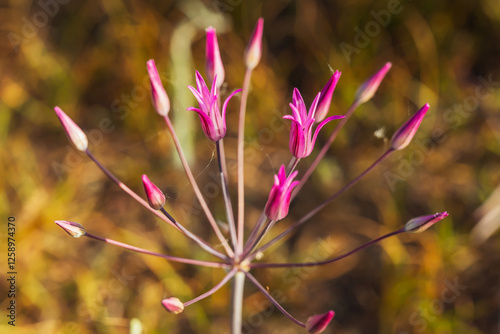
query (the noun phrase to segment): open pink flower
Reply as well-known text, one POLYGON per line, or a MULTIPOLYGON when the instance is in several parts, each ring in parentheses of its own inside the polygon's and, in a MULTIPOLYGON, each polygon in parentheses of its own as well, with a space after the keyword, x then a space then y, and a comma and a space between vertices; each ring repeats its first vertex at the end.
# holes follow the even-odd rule
POLYGON ((345 118, 342 116, 332 116, 327 118, 318 125, 313 136, 312 129, 315 122, 315 115, 321 93, 318 93, 311 106, 308 113, 302 97, 298 89, 296 87, 293 92, 292 102, 290 106, 292 110, 292 115, 287 115, 282 118, 292 120, 289 145, 290 151, 297 158, 301 158, 309 156, 313 150, 316 139, 321 128, 329 122, 335 119, 345 118))
POLYGON ((191 86, 188 87, 194 95, 199 103, 199 108, 191 107, 187 109, 197 112, 200 118, 203 131, 208 138, 213 141, 217 141, 223 138, 226 133, 226 122, 225 118, 227 105, 230 99, 237 93, 241 91, 241 89, 236 90, 228 96, 223 105, 222 112, 220 111, 216 86, 217 76, 215 77, 210 92, 203 78, 197 70, 196 73, 196 77, 197 89, 191 86))
POLYGON ((282 165, 279 171, 278 175, 274 175, 274 184, 270 192, 268 200, 265 209, 265 213, 268 218, 272 220, 277 221, 283 219, 288 214, 289 208, 290 203, 291 193, 294 187, 298 186, 299 181, 293 181, 298 172, 296 171, 287 177, 284 164, 282 165))

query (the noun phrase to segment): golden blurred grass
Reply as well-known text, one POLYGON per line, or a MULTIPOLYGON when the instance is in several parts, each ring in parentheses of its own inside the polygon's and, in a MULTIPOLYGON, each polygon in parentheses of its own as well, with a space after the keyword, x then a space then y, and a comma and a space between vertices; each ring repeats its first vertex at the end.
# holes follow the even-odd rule
MULTIPOLYGON (((205 291, 221 278, 221 272, 168 263, 86 240, 72 240, 53 223, 57 218, 80 222, 93 233, 154 250, 198 258, 206 256, 166 226, 161 225, 112 184, 87 160, 71 148, 51 108, 57 104, 90 134, 93 152, 124 182, 141 193, 140 175, 145 172, 171 196, 167 207, 201 235, 211 236, 202 216, 188 214, 194 202, 192 192, 179 166, 163 124, 151 108, 145 62, 154 57, 173 102, 172 114, 201 185, 211 181, 210 174, 217 167, 212 159, 214 147, 202 135, 195 115, 184 110, 195 103, 185 86, 194 82, 194 68, 204 72, 204 27, 214 25, 218 30, 229 90, 241 86, 243 74, 242 51, 258 16, 265 17, 264 56, 253 77, 248 116, 246 170, 248 221, 254 221, 265 201, 273 173, 288 156, 288 123, 278 121, 287 108, 293 86, 300 89, 308 104, 330 76, 329 67, 343 71, 331 108, 336 115, 345 112, 359 84, 388 60, 395 64, 375 98, 356 112, 332 148, 331 152, 293 207, 287 222, 296 219, 364 169, 387 147, 387 141, 372 134, 383 127, 387 137, 421 104, 429 102, 432 108, 413 143, 407 150, 394 156, 292 237, 286 246, 278 247, 266 257, 271 261, 303 260, 313 255, 320 257, 345 251, 398 226, 413 216, 447 210, 451 216, 427 233, 392 239, 330 266, 309 271, 271 270, 256 273, 266 286, 282 293, 285 307, 301 318, 330 308, 337 312, 330 333, 499 333, 500 241, 498 231, 487 238, 473 241, 469 234, 478 221, 497 206, 497 201, 476 212, 499 185, 500 151, 499 79, 500 4, 494 0, 401 2, 390 23, 377 32, 366 29, 376 13, 388 9, 394 1, 357 1, 342 3, 298 0, 266 1, 115 1, 73 2, 45 9, 36 1, 9 1, 0 10, 2 33, 0 94, 1 190, 0 211, 3 217, 15 216, 17 225, 17 333, 129 333, 131 319, 139 319, 145 333, 220 333, 228 330, 228 288, 193 306, 180 316, 165 314, 159 300, 172 294, 186 301, 205 291), (358 48, 349 63, 342 50, 342 42, 358 48), (356 42, 356 28, 371 34, 365 46, 356 42), (448 293, 452 282, 467 287, 453 295, 448 293), (271 135, 258 131, 262 128, 271 129, 271 135)), ((245 303, 247 333, 301 333, 276 311, 270 312, 262 295, 248 286, 245 303)), ((228 115, 227 157, 234 159, 236 112, 228 115)), ((218 216, 224 217, 220 200, 208 199, 218 216)), ((5 310, 7 284, 2 278, 0 299, 5 310)), ((0 332, 12 332, 3 317, 0 332)))

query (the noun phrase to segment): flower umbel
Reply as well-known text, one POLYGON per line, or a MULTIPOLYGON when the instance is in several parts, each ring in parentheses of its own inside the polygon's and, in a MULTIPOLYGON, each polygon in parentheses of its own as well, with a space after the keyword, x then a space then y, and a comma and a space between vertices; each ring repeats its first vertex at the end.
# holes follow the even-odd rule
POLYGON ((244 147, 246 142, 244 134, 245 126, 246 105, 252 72, 260 61, 263 20, 259 19, 245 55, 246 71, 242 89, 236 90, 227 97, 221 108, 220 86, 224 80, 224 72, 214 28, 207 28, 207 75, 212 84, 210 91, 202 76, 196 70, 196 88, 188 86, 199 103, 199 108, 187 108, 198 113, 204 134, 215 143, 215 151, 217 155, 218 178, 225 210, 217 210, 225 212, 225 217, 216 217, 209 207, 183 152, 179 138, 169 117, 170 103, 153 60, 148 61, 147 67, 151 82, 151 92, 155 110, 163 116, 184 169, 200 206, 218 240, 217 244, 213 244, 185 227, 190 225, 177 219, 165 210, 166 196, 146 175, 142 176, 147 202, 107 170, 89 150, 87 138, 81 129, 57 106, 55 110, 70 140, 80 151, 84 151, 108 178, 155 216, 172 227, 175 233, 180 233, 216 260, 212 261, 179 257, 148 250, 89 233, 80 224, 58 219, 55 223, 75 238, 84 237, 135 252, 160 258, 172 262, 222 269, 224 277, 207 291, 188 301, 183 302, 175 297, 163 299, 161 303, 168 312, 178 314, 191 305, 215 293, 229 282, 233 285, 231 296, 231 334, 242 334, 242 314, 245 280, 252 284, 281 312, 294 323, 303 328, 310 334, 322 333, 334 317, 333 311, 311 316, 304 322, 295 318, 275 299, 266 286, 261 284, 251 272, 260 268, 287 268, 316 267, 333 263, 385 239, 405 232, 414 233, 422 232, 447 216, 446 212, 414 218, 398 229, 363 244, 343 254, 317 262, 291 262, 275 263, 258 261, 267 250, 306 223, 314 223, 313 217, 335 199, 350 189, 366 175, 394 152, 408 146, 429 107, 425 105, 393 135, 390 148, 357 176, 300 218, 290 223, 286 229, 267 242, 265 238, 279 220, 288 218, 290 203, 316 167, 349 117, 358 106, 372 97, 391 65, 388 63, 363 85, 358 91, 351 106, 343 116, 333 116, 326 118, 334 90, 340 77, 340 71, 336 71, 320 93, 316 96, 308 111, 298 89, 294 89, 291 104, 292 114, 283 117, 292 120, 289 147, 293 156, 287 168, 282 163, 271 187, 266 204, 257 221, 249 222, 252 227, 249 237, 244 236, 248 217, 245 207, 244 147), (229 99, 242 90, 238 122, 237 161, 237 207, 233 210, 233 201, 223 139, 226 134, 226 115, 229 99), (299 181, 295 180, 302 169, 297 168, 301 158, 309 156, 313 149, 319 132, 329 121, 344 118, 339 122, 316 158, 299 181), (228 233, 224 234, 217 223, 225 218, 228 233))
POLYGON ((296 187, 299 182, 294 180, 294 179, 298 173, 296 170, 287 177, 284 164, 282 165, 277 175, 274 176, 274 184, 271 189, 267 203, 265 209, 265 213, 267 217, 271 220, 276 221, 281 220, 287 216, 289 210, 290 200, 292 190, 296 187))
POLYGON ((242 89, 238 89, 231 93, 224 103, 222 109, 222 114, 219 107, 218 96, 216 86, 216 78, 214 78, 210 92, 203 78, 197 70, 196 72, 196 77, 197 89, 191 86, 188 87, 194 95, 199 104, 199 108, 191 107, 186 110, 188 110, 197 112, 200 118, 203 131, 209 140, 217 141, 223 138, 226 133, 226 119, 225 121, 227 105, 230 99, 242 89))
POLYGON ((287 115, 282 118, 292 120, 290 135, 289 148, 294 157, 299 158, 303 158, 309 156, 313 150, 316 139, 321 128, 329 122, 333 120, 342 118, 345 116, 332 116, 327 118, 318 125, 313 135, 312 131, 315 120, 315 115, 321 93, 318 93, 311 106, 308 113, 303 99, 298 89, 296 87, 293 92, 292 102, 290 106, 292 110, 292 115, 287 115))

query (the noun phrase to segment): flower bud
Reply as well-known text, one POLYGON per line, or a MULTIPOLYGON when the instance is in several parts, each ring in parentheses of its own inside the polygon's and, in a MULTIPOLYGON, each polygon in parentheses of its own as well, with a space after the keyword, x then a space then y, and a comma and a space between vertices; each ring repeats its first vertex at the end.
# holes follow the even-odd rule
POLYGON ((419 233, 424 231, 436 223, 440 221, 449 215, 446 211, 445 212, 437 213, 433 215, 420 216, 412 219, 405 224, 404 231, 412 233, 419 233))
POLYGON ((245 55, 245 63, 247 68, 253 70, 258 64, 261 58, 262 50, 262 39, 264 19, 263 18, 259 18, 253 32, 246 50, 245 55))
POLYGON ((169 297, 171 298, 164 299, 162 300, 162 304, 168 312, 176 314, 183 312, 184 308, 184 304, 177 298, 173 297, 169 297))
POLYGON ((358 89, 355 96, 355 101, 358 105, 366 102, 372 98, 377 90, 381 82, 385 76, 392 66, 393 63, 387 62, 382 68, 371 77, 362 84, 358 89))
POLYGON ((70 141, 78 150, 83 152, 87 150, 88 146, 88 140, 86 135, 78 125, 57 106, 54 109, 62 125, 67 136, 70 141))
POLYGON ((150 207, 154 209, 155 210, 160 210, 165 205, 166 199, 165 195, 163 193, 156 185, 152 183, 146 175, 142 175, 142 179, 144 188, 150 207))
POLYGON ((329 111, 333 93, 342 73, 338 70, 334 72, 334 73, 322 90, 321 93, 316 111, 314 118, 316 123, 321 123, 325 118, 329 111))
POLYGON ((395 132, 391 140, 391 148, 394 150, 399 150, 403 149, 409 145, 411 141, 419 127, 425 115, 429 108, 429 104, 426 104, 418 111, 401 127, 395 132))
POLYGON ((324 331, 331 321, 335 314, 334 311, 329 311, 326 313, 312 316, 307 319, 306 324, 306 329, 308 334, 316 334, 321 333, 324 331))
POLYGON ((80 224, 73 222, 66 221, 62 220, 59 220, 54 222, 70 235, 75 238, 80 238, 80 237, 85 235, 86 233, 84 227, 80 224))
POLYGON ((213 82, 215 78, 217 79, 216 83, 216 87, 220 88, 223 83, 225 78, 225 74, 223 65, 220 54, 216 33, 216 29, 212 27, 208 27, 206 30, 206 73, 209 81, 213 82))
POLYGON ((170 110, 170 102, 167 94, 163 86, 158 72, 155 63, 153 59, 147 61, 147 70, 149 75, 151 86, 152 101, 155 109, 160 116, 166 117, 170 110))

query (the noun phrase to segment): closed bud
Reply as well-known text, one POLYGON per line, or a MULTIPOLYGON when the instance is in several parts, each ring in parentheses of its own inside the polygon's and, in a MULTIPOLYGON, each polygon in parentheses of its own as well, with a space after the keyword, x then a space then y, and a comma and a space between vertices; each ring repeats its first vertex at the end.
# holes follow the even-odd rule
POLYGON ((264 20, 263 18, 259 18, 253 32, 247 47, 245 54, 245 63, 247 68, 253 70, 258 64, 261 58, 262 52, 262 39, 264 20))
POLYGON ((156 185, 152 183, 146 175, 142 175, 142 179, 144 188, 150 207, 154 209, 155 210, 160 210, 165 205, 166 199, 165 195, 163 193, 156 185))
POLYGON ((184 305, 179 299, 174 297, 169 297, 171 298, 164 299, 162 300, 162 304, 168 312, 176 314, 182 313, 184 309, 184 305))
POLYGON ((308 334, 318 334, 323 332, 329 324, 334 316, 335 315, 334 311, 329 311, 326 313, 312 316, 307 319, 306 324, 306 329, 308 334))
POLYGON ((337 70, 334 73, 322 90, 321 93, 316 111, 314 118, 316 123, 321 123, 325 118, 329 111, 332 98, 335 88, 341 76, 341 72, 337 70))
POLYGON ((88 140, 86 134, 82 130, 70 117, 66 115, 66 113, 56 106, 54 109, 61 123, 68 138, 73 145, 80 151, 85 152, 88 147, 88 140))
POLYGON ((400 128, 395 132, 391 140, 391 148, 394 150, 399 150, 403 149, 408 146, 416 133, 425 115, 429 108, 429 104, 426 104, 418 111, 400 128))
POLYGON ((206 30, 206 73, 209 81, 211 82, 217 79, 216 83, 216 87, 219 89, 222 85, 224 81, 225 77, 225 73, 223 65, 220 54, 216 33, 216 29, 212 27, 208 27, 206 30))
POLYGON ((437 213, 433 215, 429 215, 417 217, 412 219, 405 224, 404 231, 412 233, 418 233, 422 232, 426 230, 436 223, 440 221, 449 215, 446 211, 445 212, 437 213))
POLYGON ((356 92, 355 101, 358 105, 366 102, 372 98, 376 92, 381 82, 385 76, 392 66, 393 63, 387 62, 382 68, 360 86, 356 92))
POLYGON ((78 223, 61 220, 55 221, 55 223, 59 226, 66 232, 70 235, 75 238, 80 238, 80 237, 85 235, 87 233, 82 225, 78 223))
POLYGON ((147 70, 149 75, 151 87, 152 101, 155 109, 160 116, 166 117, 170 110, 170 101, 168 96, 163 86, 158 72, 155 63, 153 59, 147 61, 147 70))

